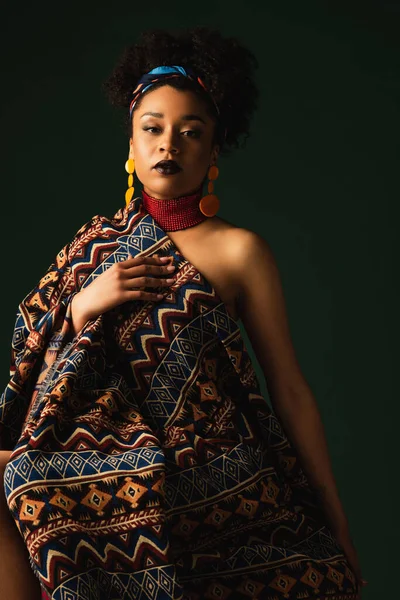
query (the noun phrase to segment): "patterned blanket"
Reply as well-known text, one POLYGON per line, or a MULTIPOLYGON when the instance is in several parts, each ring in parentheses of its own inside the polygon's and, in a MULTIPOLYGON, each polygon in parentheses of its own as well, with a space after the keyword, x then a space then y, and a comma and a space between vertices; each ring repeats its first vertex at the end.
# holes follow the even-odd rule
POLYGON ((3 448, 14 450, 4 476, 7 503, 26 545, 45 597, 54 600, 158 600, 249 599, 276 600, 287 598, 332 600, 357 598, 355 578, 327 523, 282 426, 263 397, 239 327, 210 283, 183 255, 137 199, 110 219, 98 215, 81 228, 70 244, 64 247, 34 290, 20 304, 13 337, 10 379, 0 401, 0 440, 3 448), (71 335, 71 297, 114 263, 133 255, 173 255, 177 279, 169 288, 161 287, 162 300, 128 302, 88 322, 78 336, 71 335))

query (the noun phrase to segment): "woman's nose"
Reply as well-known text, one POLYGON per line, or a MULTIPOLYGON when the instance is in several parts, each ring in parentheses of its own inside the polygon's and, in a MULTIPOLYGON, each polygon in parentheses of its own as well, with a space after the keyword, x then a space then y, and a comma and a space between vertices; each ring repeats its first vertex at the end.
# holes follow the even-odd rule
POLYGON ((172 132, 166 132, 160 141, 160 150, 162 151, 175 152, 179 151, 179 140, 178 135, 172 132))

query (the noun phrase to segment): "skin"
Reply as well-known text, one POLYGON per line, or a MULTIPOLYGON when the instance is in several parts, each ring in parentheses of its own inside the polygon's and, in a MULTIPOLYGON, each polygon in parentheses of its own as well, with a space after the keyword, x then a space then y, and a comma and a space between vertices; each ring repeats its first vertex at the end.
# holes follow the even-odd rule
MULTIPOLYGON (((208 279, 224 302, 229 313, 235 319, 241 319, 264 374, 274 409, 292 443, 297 449, 307 476, 319 495, 329 523, 362 587, 363 583, 357 554, 351 539, 348 523, 340 500, 331 465, 322 422, 316 401, 302 373, 296 357, 289 329, 282 286, 278 268, 270 247, 262 237, 251 231, 231 224, 217 215, 191 228, 168 234, 186 259, 208 279)), ((213 141, 215 123, 203 102, 196 94, 166 85, 144 94, 133 115, 132 136, 129 141, 129 157, 135 159, 135 175, 141 181, 146 192, 161 202, 165 199, 188 194, 196 190, 206 177, 209 166, 217 163, 219 148, 213 141), (175 175, 166 177, 155 171, 153 166, 162 159, 173 159, 182 167, 182 171, 175 175), (198 115, 196 119, 187 120, 186 115, 198 115)), ((156 300, 154 294, 139 288, 144 286, 169 285, 167 268, 158 258, 130 258, 110 268, 75 296, 72 302, 72 322, 76 334, 87 321, 124 302, 138 298, 156 300)), ((20 594, 14 600, 30 597, 20 594)), ((23 552, 20 548, 18 561, 22 559, 23 552)))
MULTIPOLYGON (((1 533, 0 538, 0 598, 10 600, 40 600, 41 596, 41 592, 39 583, 30 566, 28 552, 22 538, 8 509, 4 492, 0 494, 0 529, 1 533)), ((11 453, 10 451, 0 451, 0 478, 3 485, 4 470, 11 453)))

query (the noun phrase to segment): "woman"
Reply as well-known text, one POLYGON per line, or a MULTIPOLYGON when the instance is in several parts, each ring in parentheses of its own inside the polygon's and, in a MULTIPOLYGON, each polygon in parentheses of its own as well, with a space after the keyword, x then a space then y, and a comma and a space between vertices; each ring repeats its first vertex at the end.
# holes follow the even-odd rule
POLYGON ((129 143, 127 204, 112 219, 96 216, 61 251, 35 289, 21 302, 15 329, 10 381, 2 397, 0 417, 5 493, 2 510, 2 595, 9 600, 33 598, 109 600, 141 598, 195 599, 360 598, 361 573, 334 481, 316 403, 300 370, 290 338, 278 270, 269 246, 260 236, 217 217, 219 201, 212 188, 218 173, 217 160, 246 134, 258 95, 253 79, 256 58, 236 41, 202 27, 174 35, 163 31, 147 31, 136 44, 128 48, 104 86, 112 103, 128 108, 129 143), (276 416, 264 401, 238 326, 242 320, 266 378, 276 416), (134 197, 133 174, 144 184, 141 196, 134 197), (208 174, 208 193, 202 192, 208 174))

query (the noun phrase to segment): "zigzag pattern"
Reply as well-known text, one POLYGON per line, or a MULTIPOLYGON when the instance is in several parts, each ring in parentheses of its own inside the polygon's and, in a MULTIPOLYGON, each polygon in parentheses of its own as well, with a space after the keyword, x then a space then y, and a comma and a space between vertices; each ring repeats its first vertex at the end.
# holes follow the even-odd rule
POLYGON ((80 229, 72 242, 63 249, 35 289, 21 302, 14 332, 11 379, 0 401, 1 439, 16 446, 5 472, 5 488, 9 508, 28 548, 33 567, 48 598, 55 600, 150 600, 259 599, 274 600, 291 597, 339 600, 357 598, 356 582, 344 556, 328 528, 294 450, 263 396, 238 326, 211 284, 186 260, 137 198, 111 219, 96 217, 80 229), (178 277, 159 302, 131 301, 89 322, 75 339, 70 336, 70 307, 72 296, 117 262, 136 255, 173 255, 178 277))

